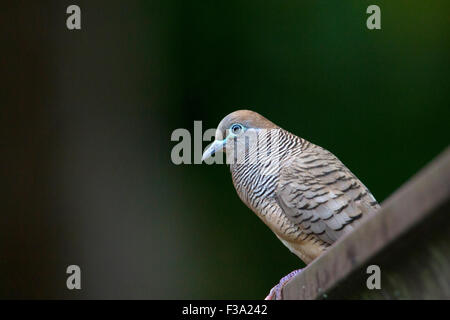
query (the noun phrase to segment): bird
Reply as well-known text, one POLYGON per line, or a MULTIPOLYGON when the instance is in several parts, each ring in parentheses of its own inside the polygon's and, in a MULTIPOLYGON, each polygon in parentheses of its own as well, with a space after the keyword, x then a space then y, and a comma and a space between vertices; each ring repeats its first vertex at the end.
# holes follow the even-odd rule
MULTIPOLYGON (((202 156, 202 162, 221 152, 225 153, 230 170, 233 184, 241 201, 258 216, 287 248, 307 265, 321 255, 342 236, 350 232, 365 218, 375 213, 380 206, 368 188, 331 152, 283 129, 258 113, 250 110, 238 110, 229 114, 222 119, 216 129, 214 142, 206 148, 202 156)), ((270 292, 266 299, 281 299, 283 286, 302 269, 298 269, 286 276, 270 292)))

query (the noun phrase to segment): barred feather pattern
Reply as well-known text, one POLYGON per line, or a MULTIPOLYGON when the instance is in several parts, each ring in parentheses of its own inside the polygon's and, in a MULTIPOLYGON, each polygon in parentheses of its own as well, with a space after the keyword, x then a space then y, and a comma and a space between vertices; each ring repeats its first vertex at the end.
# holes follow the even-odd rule
POLYGON ((351 231, 361 218, 375 212, 380 207, 368 189, 330 152, 282 129, 270 129, 271 134, 263 133, 257 135, 259 143, 250 145, 242 157, 243 161, 230 165, 233 183, 241 200, 260 217, 286 246, 306 263, 311 262, 342 235, 351 231), (277 134, 276 147, 266 140, 277 134))

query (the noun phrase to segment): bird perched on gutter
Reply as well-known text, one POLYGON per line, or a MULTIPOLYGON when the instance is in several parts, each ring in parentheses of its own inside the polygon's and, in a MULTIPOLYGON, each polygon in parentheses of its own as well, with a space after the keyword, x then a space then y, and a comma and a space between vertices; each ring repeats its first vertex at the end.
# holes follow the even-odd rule
MULTIPOLYGON (((227 115, 218 125, 214 141, 203 154, 202 161, 224 150, 229 165, 234 186, 241 200, 270 228, 286 247, 308 265, 332 244, 343 235, 350 232, 366 216, 372 214, 380 207, 371 193, 355 175, 332 153, 281 128, 259 114, 249 110, 240 110, 227 115)), ((278 285, 273 288, 266 299, 280 299, 282 286, 300 270, 297 270, 282 279, 278 285)))

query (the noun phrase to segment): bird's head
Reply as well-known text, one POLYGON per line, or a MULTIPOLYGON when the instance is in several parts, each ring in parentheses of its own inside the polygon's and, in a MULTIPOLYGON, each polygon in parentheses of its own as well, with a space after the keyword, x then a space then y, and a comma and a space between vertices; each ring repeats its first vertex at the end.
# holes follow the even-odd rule
POLYGON ((252 144, 255 144, 261 131, 268 131, 272 129, 278 129, 280 128, 264 117, 254 111, 246 110, 239 110, 229 114, 224 118, 221 121, 216 129, 215 140, 206 150, 203 154, 202 161, 207 159, 218 152, 226 152, 227 156, 227 159, 231 158, 233 159, 238 158, 247 151, 252 144))

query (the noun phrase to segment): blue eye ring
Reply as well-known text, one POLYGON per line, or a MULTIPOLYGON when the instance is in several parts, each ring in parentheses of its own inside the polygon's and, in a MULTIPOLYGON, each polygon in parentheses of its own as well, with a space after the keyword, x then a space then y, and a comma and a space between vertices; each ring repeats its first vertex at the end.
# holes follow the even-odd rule
POLYGON ((230 131, 233 135, 237 135, 243 131, 244 127, 240 124, 234 124, 230 127, 230 131))

